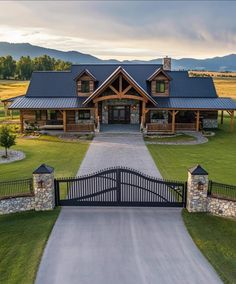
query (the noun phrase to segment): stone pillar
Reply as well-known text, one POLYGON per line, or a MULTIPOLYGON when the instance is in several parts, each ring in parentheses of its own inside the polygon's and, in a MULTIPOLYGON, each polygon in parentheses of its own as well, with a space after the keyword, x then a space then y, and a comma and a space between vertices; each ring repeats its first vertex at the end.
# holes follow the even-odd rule
POLYGON ((207 201, 208 183, 208 173, 199 165, 198 165, 188 170, 187 194, 187 210, 190 212, 207 212, 207 205, 208 199, 207 201))
POLYGON ((44 164, 41 165, 41 166, 36 169, 33 173, 33 182, 35 198, 35 210, 37 211, 52 210, 55 206, 55 202, 54 181, 54 169, 51 167, 44 164))

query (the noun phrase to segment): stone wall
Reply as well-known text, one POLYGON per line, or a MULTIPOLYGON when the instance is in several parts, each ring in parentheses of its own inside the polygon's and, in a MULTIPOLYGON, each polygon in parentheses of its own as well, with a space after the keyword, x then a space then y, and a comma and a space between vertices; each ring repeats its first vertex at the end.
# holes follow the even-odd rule
POLYGON ((25 211, 30 210, 41 211, 48 210, 52 210, 55 206, 55 202, 54 179, 54 169, 50 167, 43 164, 33 172, 33 189, 34 189, 33 193, 26 196, 19 197, 15 197, 3 199, 0 200, 0 215, 3 214, 13 213, 25 211))
POLYGON ((102 102, 102 123, 107 124, 108 124, 108 106, 113 105, 130 105, 130 123, 133 124, 139 124, 140 113, 139 108, 139 102, 136 100, 124 99, 120 100, 115 99, 111 100, 106 100, 102 102), (132 108, 135 104, 136 108, 132 108))
POLYGON ((229 200, 216 198, 214 197, 208 197, 208 208, 207 206, 208 212, 209 212, 215 215, 229 217, 236 217, 236 201, 229 200))
POLYGON ((208 178, 208 174, 199 164, 189 170, 188 175, 187 198, 187 210, 190 212, 208 212, 214 215, 229 217, 236 217, 236 201, 221 198, 213 196, 208 196, 208 189, 209 183, 208 178))
POLYGON ((22 197, 19 197, 3 199, 0 200, 0 215, 5 214, 20 212, 31 210, 34 210, 35 206, 35 197, 33 196, 26 196, 22 197))
POLYGON ((207 128, 212 129, 218 128, 218 120, 216 119, 204 119, 202 120, 203 124, 203 128, 207 128))
POLYGON ((198 165, 195 167, 190 169, 188 173, 187 192, 187 208, 189 212, 207 212, 207 201, 208 181, 208 174, 198 165))

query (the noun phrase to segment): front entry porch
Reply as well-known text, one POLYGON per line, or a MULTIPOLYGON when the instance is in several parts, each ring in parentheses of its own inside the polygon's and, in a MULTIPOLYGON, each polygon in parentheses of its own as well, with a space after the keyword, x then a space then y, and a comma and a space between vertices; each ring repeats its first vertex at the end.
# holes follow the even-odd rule
POLYGON ((140 124, 101 124, 100 129, 101 132, 108 133, 139 133, 140 131, 140 124))

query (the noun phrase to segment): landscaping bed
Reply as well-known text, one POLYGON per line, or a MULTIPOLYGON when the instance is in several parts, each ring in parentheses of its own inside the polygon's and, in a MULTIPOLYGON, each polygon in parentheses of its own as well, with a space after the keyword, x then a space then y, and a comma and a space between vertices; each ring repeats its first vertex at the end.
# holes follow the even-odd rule
POLYGON ((220 217, 213 216, 206 213, 188 213, 187 210, 183 210, 183 219, 187 228, 195 243, 205 256, 210 262, 225 283, 236 283, 236 220, 228 219, 220 217))
POLYGON ((183 142, 196 141, 196 138, 190 135, 179 133, 181 134, 169 135, 148 135, 144 137, 144 141, 149 142, 183 142))
POLYGON ((59 213, 60 209, 58 208, 52 211, 42 212, 31 211, 27 212, 0 216, 0 283, 9 284, 17 283, 18 284, 32 284, 34 281, 39 263, 46 243, 50 233, 59 213))

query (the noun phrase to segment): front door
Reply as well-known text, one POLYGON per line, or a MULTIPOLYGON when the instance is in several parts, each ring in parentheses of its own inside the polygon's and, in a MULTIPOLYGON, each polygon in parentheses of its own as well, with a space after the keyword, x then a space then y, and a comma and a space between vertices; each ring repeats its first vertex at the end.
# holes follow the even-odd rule
POLYGON ((115 124, 129 124, 130 122, 130 106, 109 106, 108 121, 108 123, 115 124))

